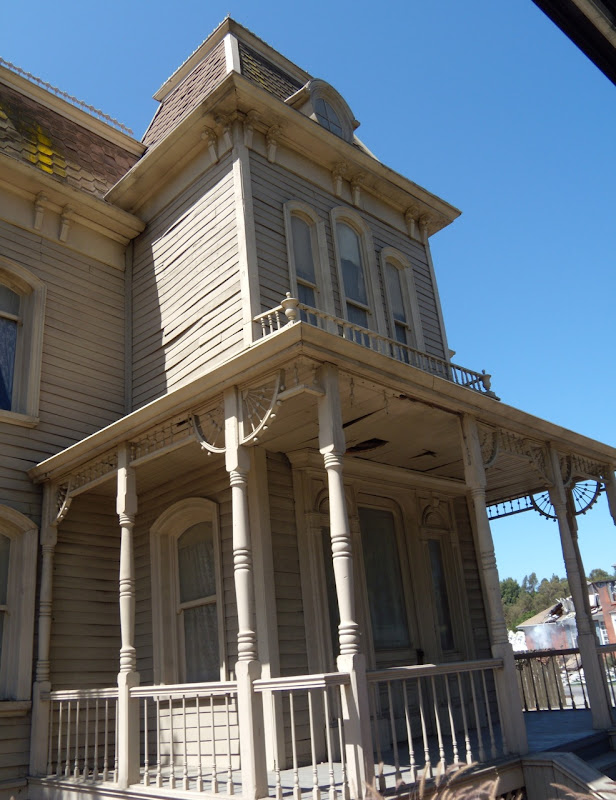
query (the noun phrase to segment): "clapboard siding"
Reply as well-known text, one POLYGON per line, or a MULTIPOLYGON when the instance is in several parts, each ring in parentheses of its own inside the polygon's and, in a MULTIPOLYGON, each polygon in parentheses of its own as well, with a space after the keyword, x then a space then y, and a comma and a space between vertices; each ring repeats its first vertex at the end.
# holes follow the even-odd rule
POLYGON ((234 181, 230 157, 228 156, 197 180, 153 219, 135 244, 133 275, 133 388, 134 408, 139 407, 190 380, 206 367, 223 360, 242 346, 242 323, 234 181))
POLYGON ((114 498, 93 494, 88 494, 74 498, 68 515, 59 527, 54 557, 53 616, 50 650, 51 680, 54 689, 115 686, 119 668, 120 634, 118 580, 119 571, 120 533, 114 498))
POLYGON ((472 528, 467 502, 465 498, 461 497, 454 500, 454 510, 460 553, 462 561, 467 604, 470 618, 470 626, 473 636, 475 650, 474 658, 490 658, 491 652, 488 628, 472 528))
POLYGON ((284 454, 268 453, 267 460, 271 530, 276 604, 277 609, 280 668, 281 675, 306 674, 308 669, 299 559, 293 492, 292 467, 284 454))
POLYGON ((31 484, 25 472, 33 465, 121 417, 124 412, 124 276, 122 272, 84 255, 78 255, 58 242, 54 242, 0 220, 0 253, 37 276, 47 286, 40 395, 39 423, 33 430, 0 422, 0 503, 5 503, 37 521, 39 517, 40 490, 31 484))
MULTIPOLYGON (((18 717, 0 717, 0 782, 19 779, 27 776, 29 763, 30 732, 30 714, 18 717)), ((11 790, 10 795, 19 796, 17 792, 11 790)))
MULTIPOLYGON (((331 272, 336 313, 342 317, 342 312, 333 243, 333 233, 330 223, 330 210, 342 204, 340 199, 322 190, 299 176, 270 163, 257 153, 251 152, 251 176, 262 311, 276 306, 290 287, 290 282, 283 211, 284 202, 300 200, 312 207, 325 224, 329 265, 331 272)), ((395 247, 411 261, 420 315, 420 323, 426 351, 440 357, 445 356, 435 291, 424 246, 366 212, 361 212, 372 232, 376 256, 385 247, 395 247)), ((384 292, 380 266, 378 265, 379 296, 376 301, 384 304, 384 292)))

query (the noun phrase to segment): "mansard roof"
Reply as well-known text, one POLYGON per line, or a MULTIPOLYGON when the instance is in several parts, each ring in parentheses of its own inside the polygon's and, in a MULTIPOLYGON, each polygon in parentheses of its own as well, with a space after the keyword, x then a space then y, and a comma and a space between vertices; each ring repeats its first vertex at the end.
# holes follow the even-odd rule
POLYGON ((137 161, 143 148, 139 143, 47 92, 41 93, 37 87, 7 69, 0 68, 0 154, 29 164, 57 181, 101 198, 137 161))

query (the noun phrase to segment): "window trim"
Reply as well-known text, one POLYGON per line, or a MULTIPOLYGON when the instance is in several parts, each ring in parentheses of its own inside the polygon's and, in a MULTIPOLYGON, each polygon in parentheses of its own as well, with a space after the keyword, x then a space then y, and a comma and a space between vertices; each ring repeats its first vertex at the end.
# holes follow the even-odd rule
POLYGON ((386 271, 388 263, 399 270, 403 301, 407 318, 407 327, 411 335, 411 341, 408 345, 420 351, 425 352, 425 345, 421 323, 420 311, 414 281, 411 261, 403 253, 392 247, 388 246, 381 249, 379 257, 386 304, 387 317, 392 339, 395 339, 395 323, 393 315, 393 308, 387 282, 386 271))
POLYGON ((46 288, 44 283, 28 270, 0 255, 0 283, 21 296, 20 317, 15 358, 12 405, 10 410, 0 409, 0 422, 7 422, 27 427, 34 427, 38 422, 45 304, 46 288), (26 363, 27 369, 21 368, 26 363))
POLYGON ((383 335, 387 336, 383 305, 381 300, 382 296, 378 276, 376 255, 371 231, 368 225, 360 215, 352 209, 342 206, 331 209, 330 215, 334 250, 341 308, 344 319, 349 320, 347 297, 343 277, 337 231, 338 223, 344 223, 353 229, 359 239, 368 303, 366 308, 368 315, 368 323, 367 328, 383 335))
POLYGON ((213 528, 219 653, 220 661, 220 680, 225 680, 226 672, 225 632, 224 627, 224 594, 222 588, 222 573, 220 532, 218 504, 205 498, 193 497, 174 503, 159 516, 150 529, 152 610, 154 684, 172 684, 184 682, 185 670, 184 653, 180 650, 183 638, 180 628, 180 617, 177 612, 179 600, 179 583, 177 549, 177 540, 191 526, 205 521, 212 522, 213 528))
POLYGON ((290 282, 290 287, 294 297, 298 297, 298 284, 293 243, 292 222, 292 217, 297 216, 309 225, 311 229, 312 247, 316 281, 315 299, 319 301, 316 307, 334 317, 335 315, 332 281, 329 266, 326 231, 324 222, 308 204, 298 200, 291 200, 284 204, 284 219, 290 282))
POLYGON ((0 667, 0 710, 6 701, 27 701, 31 700, 33 644, 38 536, 38 528, 30 519, 16 510, 4 505, 0 505, 0 534, 7 536, 11 540, 7 592, 7 613, 4 626, 0 667))

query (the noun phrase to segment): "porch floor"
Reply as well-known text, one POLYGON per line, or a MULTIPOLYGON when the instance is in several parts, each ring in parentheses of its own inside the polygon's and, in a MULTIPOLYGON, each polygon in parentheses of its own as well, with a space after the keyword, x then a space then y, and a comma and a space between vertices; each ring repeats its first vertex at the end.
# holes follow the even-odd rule
POLYGON ((530 753, 550 750, 597 733, 592 727, 592 717, 590 709, 565 709, 561 710, 524 712, 525 721, 530 753))

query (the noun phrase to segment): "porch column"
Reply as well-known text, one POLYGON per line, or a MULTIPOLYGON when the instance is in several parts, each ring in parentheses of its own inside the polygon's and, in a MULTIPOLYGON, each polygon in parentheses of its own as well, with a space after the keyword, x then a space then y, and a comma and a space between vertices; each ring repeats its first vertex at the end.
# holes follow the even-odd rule
POLYGON ((135 612, 135 580, 133 542, 133 531, 137 507, 137 497, 135 471, 130 465, 129 446, 125 443, 118 448, 117 494, 116 508, 121 529, 119 587, 120 624, 121 632, 120 669, 118 676, 118 707, 117 736, 118 788, 125 788, 139 781, 139 700, 130 698, 130 689, 139 685, 140 677, 136 670, 136 652, 134 644, 135 612))
POLYGON ((496 688, 500 703, 502 733, 510 752, 523 754, 529 751, 512 647, 509 642, 500 593, 499 580, 489 519, 486 504, 486 478, 476 421, 472 416, 464 415, 462 422, 465 481, 469 489, 475 524, 477 554, 480 566, 490 635, 492 656, 503 660, 503 669, 495 672, 496 688))
POLYGON ((347 768, 352 798, 363 798, 367 787, 373 785, 374 769, 365 657, 361 652, 359 626, 356 619, 352 543, 343 479, 343 458, 346 448, 341 411, 337 367, 325 363, 320 370, 320 381, 324 394, 320 397, 318 406, 320 451, 323 456, 328 482, 330 525, 333 565, 340 622, 338 631, 340 652, 337 661, 338 671, 350 675, 350 685, 344 687, 343 700, 347 768))
POLYGON ((57 525, 54 512, 55 486, 48 483, 44 485, 42 521, 40 533, 42 552, 41 579, 39 598, 38 648, 35 679, 33 694, 32 726, 30 756, 30 774, 37 776, 47 775, 47 764, 51 687, 50 678, 50 640, 52 616, 53 566, 54 553, 57 542, 57 525))
POLYGON ((609 699, 604 680, 604 675, 597 651, 597 640, 591 623, 587 584, 581 566, 581 559, 577 542, 577 524, 573 513, 569 513, 566 490, 563 484, 559 458, 556 450, 550 445, 549 452, 553 485, 549 490, 550 499, 554 507, 557 518, 565 567, 570 590, 576 614, 576 623, 578 634, 578 647, 584 672, 594 729, 608 729, 612 724, 609 699))
POLYGON ((250 800, 267 796, 266 752, 265 747, 262 700, 260 694, 254 691, 253 682, 261 677, 261 666, 258 660, 255 615, 254 584, 249 515, 247 478, 250 465, 249 455, 245 447, 240 444, 241 400, 237 387, 233 387, 224 394, 225 428, 225 456, 226 468, 229 474, 232 497, 232 518, 234 577, 238 622, 238 659, 235 669, 236 674, 242 784, 242 795, 250 800))

